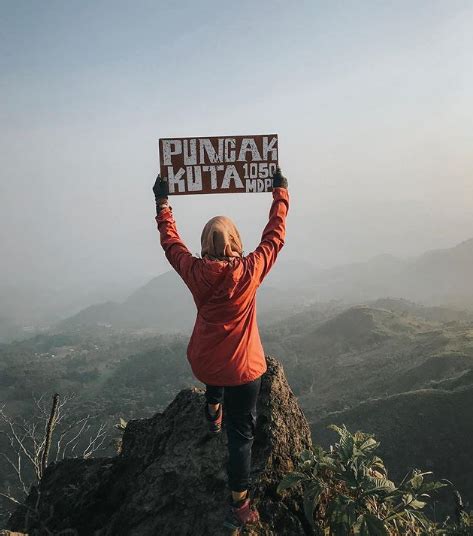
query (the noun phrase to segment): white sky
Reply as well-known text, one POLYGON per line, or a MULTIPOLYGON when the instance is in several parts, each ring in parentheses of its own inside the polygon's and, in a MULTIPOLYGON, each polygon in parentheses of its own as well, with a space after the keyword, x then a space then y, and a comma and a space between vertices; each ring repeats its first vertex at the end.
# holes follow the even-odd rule
MULTIPOLYGON (((432 248, 449 246, 473 236, 473 105, 473 3, 468 1, 328 2, 229 2, 99 1, 7 1, 0 3, 0 60, 0 201, 1 283, 75 288, 144 280, 168 269, 156 236, 151 188, 158 168, 157 139, 163 137, 279 133, 280 164, 289 180, 292 202, 284 259, 305 259, 320 267, 358 260, 382 253, 410 255, 432 248)), ((256 245, 269 210, 270 194, 180 197, 172 201, 177 223, 192 252, 198 252, 201 227, 214 214, 229 214, 241 228, 247 252, 256 245)))

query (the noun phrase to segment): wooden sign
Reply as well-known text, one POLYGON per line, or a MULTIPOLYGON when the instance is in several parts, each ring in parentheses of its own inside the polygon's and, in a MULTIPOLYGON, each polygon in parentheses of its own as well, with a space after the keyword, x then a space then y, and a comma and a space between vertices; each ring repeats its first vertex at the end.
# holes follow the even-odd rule
POLYGON ((272 176, 278 164, 278 136, 275 134, 269 135, 175 138, 159 139, 160 165, 160 174, 169 180, 169 193, 173 195, 222 193, 268 192, 272 190, 272 176))

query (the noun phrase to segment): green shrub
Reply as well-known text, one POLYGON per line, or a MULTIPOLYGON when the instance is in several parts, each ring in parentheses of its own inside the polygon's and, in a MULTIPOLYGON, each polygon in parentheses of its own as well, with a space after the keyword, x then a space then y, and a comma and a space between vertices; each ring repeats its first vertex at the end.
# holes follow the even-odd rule
POLYGON ((286 475, 278 486, 279 493, 298 485, 302 487, 304 511, 306 517, 316 534, 326 536, 385 536, 404 535, 408 536, 441 535, 472 535, 472 518, 463 512, 457 525, 450 525, 446 523, 441 526, 430 521, 424 513, 424 509, 431 497, 431 493, 448 484, 429 480, 431 474, 414 470, 398 485, 389 479, 382 459, 374 454, 379 444, 372 435, 360 432, 350 433, 345 427, 330 426, 339 436, 338 442, 327 451, 318 446, 302 452, 296 470, 286 475))

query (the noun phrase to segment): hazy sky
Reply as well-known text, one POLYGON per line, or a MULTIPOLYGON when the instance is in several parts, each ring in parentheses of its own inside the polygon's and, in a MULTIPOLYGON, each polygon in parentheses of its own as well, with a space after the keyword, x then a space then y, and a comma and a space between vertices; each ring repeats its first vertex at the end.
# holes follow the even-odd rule
MULTIPOLYGON (((152 186, 158 167, 157 138, 180 136, 279 133, 280 164, 288 177, 292 199, 285 260, 304 259, 323 267, 385 253, 411 255, 432 248, 449 246, 473 236, 473 2, 469 1, 285 1, 196 2, 142 1, 0 1, 0 107, 1 140, 0 227, 2 284, 31 282, 58 288, 145 280, 167 268, 155 230, 152 186)), ((180 197, 172 202, 180 231, 192 251, 197 252, 202 225, 215 214, 228 214, 241 227, 247 252, 256 245, 268 214, 270 193, 180 197)))

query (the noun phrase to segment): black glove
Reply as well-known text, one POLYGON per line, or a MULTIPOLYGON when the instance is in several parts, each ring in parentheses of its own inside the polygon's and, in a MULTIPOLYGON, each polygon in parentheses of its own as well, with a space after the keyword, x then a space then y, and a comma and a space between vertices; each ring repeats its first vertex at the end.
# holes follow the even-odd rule
POLYGON ((278 166, 272 177, 273 183, 273 188, 277 188, 278 187, 287 189, 288 187, 288 182, 286 178, 281 174, 281 170, 278 166))
POLYGON ((156 206, 157 212, 159 213, 161 209, 160 204, 166 204, 168 199, 169 189, 169 185, 167 179, 163 179, 158 173, 155 183, 153 187, 153 192, 155 196, 156 206))
POLYGON ((153 190, 155 197, 156 200, 161 199, 167 199, 169 194, 169 187, 167 179, 163 179, 158 173, 155 183, 153 187, 153 190))

